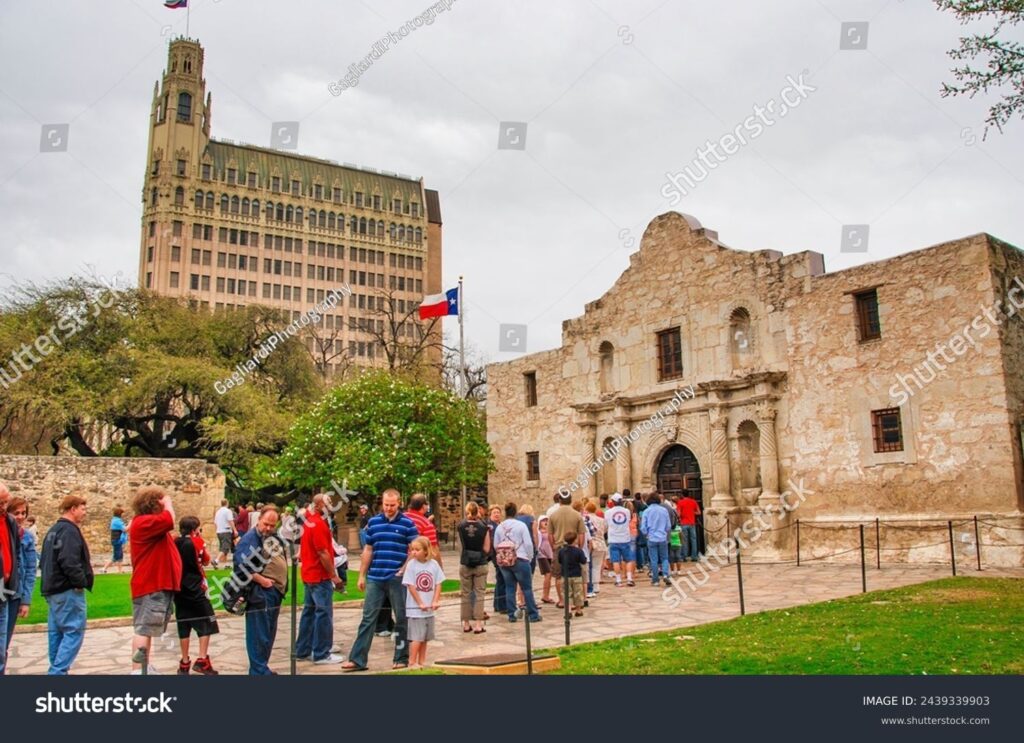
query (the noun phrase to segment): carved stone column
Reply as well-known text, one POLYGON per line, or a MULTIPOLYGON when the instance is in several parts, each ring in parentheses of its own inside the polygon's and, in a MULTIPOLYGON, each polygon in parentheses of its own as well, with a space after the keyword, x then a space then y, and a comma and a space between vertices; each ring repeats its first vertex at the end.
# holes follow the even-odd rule
POLYGON ((626 488, 634 490, 632 481, 630 445, 628 441, 628 436, 631 429, 628 420, 620 422, 618 433, 627 443, 620 448, 614 464, 616 467, 616 480, 619 492, 626 488))
MULTIPOLYGON (((580 421, 581 440, 582 454, 581 459, 582 463, 581 468, 586 467, 595 461, 596 455, 596 437, 597 427, 596 422, 589 420, 580 421)), ((586 484, 580 491, 583 497, 597 496, 597 479, 598 475, 593 475, 588 480, 586 484)))
POLYGON ((762 492, 758 500, 758 506, 767 507, 778 505, 780 496, 779 489, 779 472, 777 446, 775 428, 776 409, 768 402, 757 407, 757 415, 760 425, 760 465, 762 484, 762 492))
POLYGON ((720 410, 712 410, 711 415, 712 462, 714 494, 711 500, 711 508, 731 508, 736 506, 736 500, 731 496, 730 479, 729 449, 726 432, 728 422, 726 414, 720 410))

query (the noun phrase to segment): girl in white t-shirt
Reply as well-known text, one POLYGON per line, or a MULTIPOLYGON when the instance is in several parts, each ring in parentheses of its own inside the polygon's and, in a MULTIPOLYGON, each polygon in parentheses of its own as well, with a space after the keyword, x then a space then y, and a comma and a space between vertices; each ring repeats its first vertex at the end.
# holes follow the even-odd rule
POLYGON ((428 642, 434 639, 434 614, 439 607, 442 584, 445 578, 443 571, 437 561, 430 558, 430 541, 425 537, 420 536, 413 540, 410 551, 413 559, 408 562, 405 569, 402 582, 407 588, 406 605, 407 627, 407 636, 410 643, 410 668, 417 668, 426 665, 426 651, 428 642))

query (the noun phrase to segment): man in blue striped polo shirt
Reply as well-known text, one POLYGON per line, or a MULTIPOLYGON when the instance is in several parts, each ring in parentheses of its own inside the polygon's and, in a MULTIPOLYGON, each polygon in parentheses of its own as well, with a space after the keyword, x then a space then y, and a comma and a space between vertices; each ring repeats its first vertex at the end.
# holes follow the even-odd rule
POLYGON ((369 520, 366 530, 366 544, 362 553, 358 588, 365 593, 362 618, 347 662, 340 667, 346 672, 367 670, 368 654, 372 643, 378 614, 386 596, 388 596, 396 617, 395 629, 397 636, 393 660, 393 669, 408 667, 409 651, 406 636, 405 591, 401 575, 408 560, 409 546, 418 535, 415 524, 407 517, 399 512, 400 494, 396 489, 387 489, 382 495, 382 512, 369 520))

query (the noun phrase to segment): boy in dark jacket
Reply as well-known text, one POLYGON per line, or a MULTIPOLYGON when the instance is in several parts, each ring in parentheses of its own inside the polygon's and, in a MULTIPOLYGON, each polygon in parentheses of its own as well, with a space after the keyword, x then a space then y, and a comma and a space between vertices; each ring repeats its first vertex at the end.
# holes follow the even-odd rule
POLYGON ((49 655, 49 675, 67 675, 82 645, 86 626, 86 602, 84 590, 92 590, 94 578, 89 551, 80 528, 86 517, 86 500, 79 496, 69 495, 63 499, 60 506, 61 516, 44 538, 40 562, 42 571, 41 592, 48 605, 49 655))
POLYGON ((566 599, 571 598, 574 615, 578 617, 583 615, 584 601, 582 566, 587 563, 587 558, 584 552, 575 545, 577 534, 573 532, 569 532, 564 535, 565 544, 559 551, 558 559, 564 575, 568 578, 570 596, 566 599))

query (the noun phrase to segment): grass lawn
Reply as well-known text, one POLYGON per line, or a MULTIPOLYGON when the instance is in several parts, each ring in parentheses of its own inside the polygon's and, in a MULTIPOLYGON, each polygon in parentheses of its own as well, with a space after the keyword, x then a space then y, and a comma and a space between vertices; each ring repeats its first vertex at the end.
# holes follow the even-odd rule
POLYGON ((560 674, 895 674, 899 675, 1024 674, 1024 579, 960 577, 783 610, 772 611, 705 625, 582 645, 557 651, 561 658, 560 674))
MULTIPOLYGON (((122 574, 99 574, 95 576, 94 590, 87 594, 87 619, 98 619, 131 616, 130 573, 122 574)), ((47 604, 39 593, 39 580, 37 579, 34 597, 29 615, 26 619, 18 621, 26 624, 45 623, 47 618, 47 604)), ((350 571, 346 594, 334 594, 334 602, 358 600, 363 598, 364 593, 359 591, 356 585, 358 578, 358 571, 350 571)), ((214 596, 219 595, 219 584, 213 577, 227 578, 230 574, 229 569, 220 570, 207 570, 207 574, 214 596)), ((441 589, 446 592, 459 590, 459 580, 445 580, 441 589)), ((302 605, 304 597, 303 585, 299 580, 297 602, 302 605)), ((284 600, 284 605, 289 606, 291 598, 289 594, 284 600)), ((215 609, 218 602, 214 601, 215 609)))

